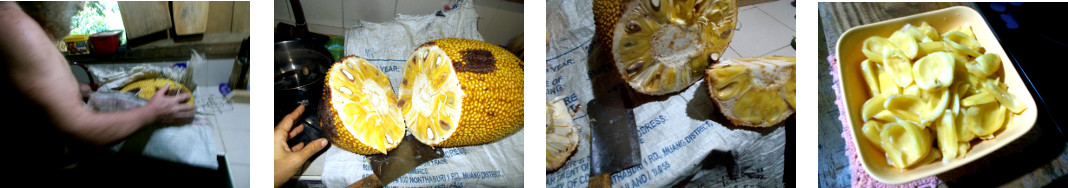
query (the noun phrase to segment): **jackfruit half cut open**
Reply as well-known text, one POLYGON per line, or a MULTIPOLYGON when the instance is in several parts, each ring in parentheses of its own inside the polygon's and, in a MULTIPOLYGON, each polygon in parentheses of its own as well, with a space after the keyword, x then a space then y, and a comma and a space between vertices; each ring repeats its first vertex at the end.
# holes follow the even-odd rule
MULTIPOLYGON (((733 31, 737 22, 737 6, 735 0, 683 1, 640 0, 624 3, 620 17, 613 25, 610 42, 611 53, 617 69, 628 84, 638 92, 653 95, 661 95, 683 90, 700 79, 704 70, 714 61, 718 61, 726 49, 734 33, 733 31)), ((595 12, 609 12, 595 10, 595 12)))
POLYGON ((333 64, 327 75, 324 91, 324 105, 326 112, 331 115, 322 122, 325 131, 325 136, 340 148, 362 155, 379 154, 385 154, 399 145, 405 135, 404 120, 397 105, 397 97, 394 93, 387 77, 382 71, 362 57, 348 56, 333 64))

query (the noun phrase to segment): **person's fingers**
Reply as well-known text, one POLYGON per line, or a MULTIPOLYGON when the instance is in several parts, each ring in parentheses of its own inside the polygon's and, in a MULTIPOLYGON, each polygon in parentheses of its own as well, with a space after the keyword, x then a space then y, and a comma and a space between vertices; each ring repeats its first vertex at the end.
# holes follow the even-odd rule
POLYGON ((328 142, 325 138, 320 138, 311 142, 298 151, 299 150, 294 150, 295 153, 303 159, 305 160, 316 153, 325 148, 328 142))
POLYGON ((176 101, 180 102, 178 103, 183 103, 189 100, 192 96, 190 93, 183 93, 176 95, 173 99, 176 101))
POLYGON ((284 117, 279 123, 276 128, 276 134, 277 134, 281 137, 282 137, 286 136, 291 129, 295 119, 300 116, 304 109, 303 105, 300 105, 292 112, 284 117))
POLYGON ((284 139, 280 140, 278 140, 276 144, 277 146, 282 148, 286 153, 288 153, 292 152, 292 149, 289 147, 288 146, 284 139))
POLYGON ((176 105, 173 109, 177 112, 195 111, 195 105, 191 104, 187 104, 183 102, 187 100, 183 100, 179 103, 181 104, 176 105))
POLYGON ((284 120, 290 121, 294 121, 300 117, 300 116, 303 112, 305 108, 303 105, 298 105, 298 107, 292 112, 285 117, 284 116, 284 120))
POLYGON ((166 91, 168 91, 170 87, 171 84, 169 83, 157 90, 158 91, 154 94, 153 98, 162 97, 160 96, 165 96, 166 91))
POLYGON ((297 144, 292 147, 291 151, 299 151, 306 145, 302 142, 301 142, 297 144))
POLYGON ((289 137, 287 138, 292 138, 296 137, 299 133, 303 131, 304 127, 303 124, 302 124, 295 126, 289 133, 289 137))

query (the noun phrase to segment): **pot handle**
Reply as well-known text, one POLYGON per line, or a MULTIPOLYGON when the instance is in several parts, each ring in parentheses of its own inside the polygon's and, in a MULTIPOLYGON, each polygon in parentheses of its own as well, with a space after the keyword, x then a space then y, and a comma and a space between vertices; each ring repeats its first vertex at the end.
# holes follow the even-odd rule
MULTIPOLYGON (((305 18, 303 9, 299 0, 290 0, 290 3, 294 12, 295 22, 296 20, 295 27, 297 31, 298 32, 294 32, 302 35, 308 31, 307 23, 305 18)), ((298 36, 300 35, 296 35, 294 36, 298 36)))

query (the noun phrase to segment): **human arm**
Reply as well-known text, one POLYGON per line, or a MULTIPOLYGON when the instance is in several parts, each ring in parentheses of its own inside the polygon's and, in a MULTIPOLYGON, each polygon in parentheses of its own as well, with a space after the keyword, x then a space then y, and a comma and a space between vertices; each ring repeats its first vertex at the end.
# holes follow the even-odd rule
POLYGON ((97 112, 85 107, 81 100, 78 83, 69 69, 66 59, 56 49, 55 44, 37 22, 23 12, 15 2, 0 2, 0 43, 0 57, 3 62, 2 67, 3 73, 19 93, 44 110, 51 122, 61 131, 81 140, 97 145, 107 144, 123 139, 145 125, 163 120, 169 120, 179 116, 188 118, 192 117, 191 110, 195 108, 190 104, 179 103, 189 98, 188 94, 171 97, 165 96, 160 92, 144 106, 131 110, 119 112, 97 112))

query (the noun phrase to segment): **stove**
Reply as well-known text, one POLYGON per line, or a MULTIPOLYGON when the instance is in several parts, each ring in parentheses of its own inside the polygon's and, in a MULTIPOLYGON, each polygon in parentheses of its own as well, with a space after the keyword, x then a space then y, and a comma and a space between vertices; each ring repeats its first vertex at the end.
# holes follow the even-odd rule
POLYGON ((1039 109, 1036 124, 1046 130, 1054 130, 1064 140, 1066 128, 1063 124, 1068 123, 1068 109, 1064 109, 1068 100, 1068 89, 1064 89, 1068 65, 1068 34, 1064 26, 1063 15, 1068 9, 1068 4, 1027 2, 1029 3, 977 3, 980 12, 994 32, 997 38, 1027 85, 1039 109))

